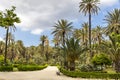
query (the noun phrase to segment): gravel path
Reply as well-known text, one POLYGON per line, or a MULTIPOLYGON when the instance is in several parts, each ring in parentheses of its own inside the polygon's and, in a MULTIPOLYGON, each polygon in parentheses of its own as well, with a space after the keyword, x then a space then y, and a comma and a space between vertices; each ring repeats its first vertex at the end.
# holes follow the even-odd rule
POLYGON ((0 72, 0 80, 89 80, 87 79, 73 78, 62 75, 58 76, 59 75, 56 75, 57 70, 58 72, 58 68, 54 66, 49 66, 45 69, 40 71, 35 71, 21 72, 0 72))

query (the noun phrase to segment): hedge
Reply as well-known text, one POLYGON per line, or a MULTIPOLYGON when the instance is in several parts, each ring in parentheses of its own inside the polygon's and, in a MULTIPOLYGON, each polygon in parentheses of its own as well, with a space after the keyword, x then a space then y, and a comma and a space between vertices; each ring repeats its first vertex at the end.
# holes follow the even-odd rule
POLYGON ((42 66, 36 65, 21 65, 17 67, 19 71, 30 71, 41 70, 47 67, 47 65, 42 66))
POLYGON ((104 79, 120 79, 120 73, 111 74, 107 73, 93 72, 82 72, 72 71, 68 71, 62 68, 60 68, 60 72, 61 72, 65 75, 72 77, 76 77, 85 78, 91 78, 104 79))
POLYGON ((13 71, 13 66, 0 66, 0 71, 13 71))

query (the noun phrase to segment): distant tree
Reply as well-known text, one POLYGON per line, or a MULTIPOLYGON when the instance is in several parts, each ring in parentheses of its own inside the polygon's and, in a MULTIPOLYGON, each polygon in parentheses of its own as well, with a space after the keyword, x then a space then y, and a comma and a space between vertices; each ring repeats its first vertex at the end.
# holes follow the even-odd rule
POLYGON ((42 42, 42 55, 46 55, 44 53, 45 42, 47 38, 47 36, 43 35, 40 37, 40 41, 42 42))
POLYGON ((112 33, 113 32, 117 34, 120 34, 120 9, 114 9, 114 11, 112 12, 108 12, 108 14, 106 15, 104 20, 108 23, 108 26, 106 28, 105 33, 108 35, 112 33))

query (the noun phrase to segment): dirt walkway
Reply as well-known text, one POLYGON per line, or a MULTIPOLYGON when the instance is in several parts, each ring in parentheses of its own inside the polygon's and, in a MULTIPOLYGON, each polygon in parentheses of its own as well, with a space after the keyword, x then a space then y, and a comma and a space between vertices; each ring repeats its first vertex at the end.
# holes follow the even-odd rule
POLYGON ((57 67, 52 66, 48 66, 46 69, 39 71, 35 71, 21 72, 0 72, 0 80, 88 80, 86 79, 81 79, 75 78, 67 77, 63 75, 58 76, 57 74, 56 76, 56 72, 58 71, 57 67))

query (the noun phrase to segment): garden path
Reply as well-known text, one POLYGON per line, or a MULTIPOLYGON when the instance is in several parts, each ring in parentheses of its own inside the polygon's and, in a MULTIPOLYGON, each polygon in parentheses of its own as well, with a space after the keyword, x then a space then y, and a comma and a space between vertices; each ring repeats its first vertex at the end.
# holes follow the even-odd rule
POLYGON ((0 72, 0 80, 89 80, 87 79, 73 78, 65 76, 61 74, 62 75, 57 75, 56 73, 58 70, 58 68, 54 66, 48 66, 48 67, 40 71, 31 71, 23 72, 25 71, 21 72, 0 72))

